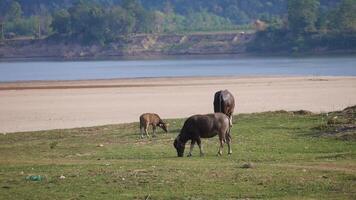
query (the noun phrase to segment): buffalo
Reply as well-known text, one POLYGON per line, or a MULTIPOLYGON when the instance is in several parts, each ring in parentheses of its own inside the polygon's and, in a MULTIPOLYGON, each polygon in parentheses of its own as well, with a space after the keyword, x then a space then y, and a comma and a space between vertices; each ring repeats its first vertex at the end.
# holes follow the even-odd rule
POLYGON ((230 121, 230 126, 232 126, 232 119, 235 106, 235 100, 233 95, 227 90, 221 90, 217 92, 216 92, 214 96, 214 103, 213 101, 214 108, 214 112, 216 113, 220 112, 225 114, 229 117, 230 121))
POLYGON ((220 145, 218 155, 222 155, 223 142, 226 142, 228 146, 228 154, 231 154, 232 152, 230 144, 231 142, 230 127, 230 121, 228 116, 222 113, 212 113, 214 114, 200 115, 194 115, 188 118, 185 122, 182 129, 181 129, 180 133, 176 138, 174 142, 174 146, 177 152, 178 157, 182 157, 184 153, 185 145, 187 141, 191 140, 191 144, 190 149, 188 156, 192 156, 192 151, 195 143, 197 143, 199 147, 200 151, 200 156, 204 155, 201 144, 201 138, 211 138, 217 135, 219 136, 220 145))
POLYGON ((161 128, 167 133, 168 131, 168 124, 163 121, 159 116, 158 114, 152 113, 145 113, 141 115, 139 119, 140 121, 140 126, 141 138, 143 138, 144 137, 143 132, 145 132, 146 136, 149 137, 148 130, 148 128, 151 124, 153 131, 153 136, 157 136, 155 134, 156 128, 157 126, 161 128))

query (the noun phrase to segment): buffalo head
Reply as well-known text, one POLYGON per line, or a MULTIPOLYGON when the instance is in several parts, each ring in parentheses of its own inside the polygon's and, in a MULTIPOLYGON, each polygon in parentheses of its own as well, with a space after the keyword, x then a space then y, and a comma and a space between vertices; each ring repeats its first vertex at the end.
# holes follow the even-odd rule
POLYGON ((159 123, 158 126, 162 128, 167 134, 168 131, 168 125, 170 124, 166 123, 162 122, 163 123, 159 123))
POLYGON ((183 157, 185 146, 179 139, 179 135, 175 140, 174 142, 174 146, 177 152, 178 157, 183 157))

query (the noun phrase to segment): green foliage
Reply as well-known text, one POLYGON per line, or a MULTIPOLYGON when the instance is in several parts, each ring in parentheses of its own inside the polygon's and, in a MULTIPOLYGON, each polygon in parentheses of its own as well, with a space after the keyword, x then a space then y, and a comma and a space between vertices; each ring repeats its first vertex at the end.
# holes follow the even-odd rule
POLYGON ((201 31, 218 31, 235 30, 242 27, 250 27, 257 18, 267 23, 268 29, 256 35, 256 39, 248 46, 255 51, 270 51, 271 48, 285 52, 301 52, 316 49, 355 49, 354 37, 356 30, 356 0, 253 0, 249 1, 227 0, 147 0, 34 0, 0 0, 0 20, 4 21, 5 34, 12 32, 19 36, 23 35, 34 36, 40 33, 49 36, 53 33, 59 38, 70 39, 87 43, 97 42, 104 43, 124 38, 130 34, 145 33, 175 33, 201 31))
POLYGON ((16 35, 31 36, 35 34, 38 30, 37 29, 39 22, 39 21, 38 17, 32 16, 33 17, 25 18, 21 18, 14 21, 12 21, 5 23, 4 28, 5 32, 10 33, 15 33, 16 35))
POLYGON ((101 6, 94 4, 88 3, 84 1, 80 1, 68 10, 70 17, 71 35, 77 38, 86 43, 88 43, 92 41, 96 41, 103 42, 105 41, 105 15, 104 10, 101 6))
POLYGON ((109 34, 109 38, 115 39, 121 35, 126 35, 133 32, 133 31, 135 24, 135 20, 134 16, 129 14, 128 11, 120 7, 113 7, 108 11, 107 16, 107 33, 109 34))
POLYGON ((292 44, 291 36, 290 35, 289 31, 285 28, 273 27, 269 27, 264 31, 260 31, 256 33, 256 35, 255 39, 250 42, 247 47, 248 51, 255 52, 265 51, 266 52, 277 52, 282 50, 280 49, 289 49, 292 44))
POLYGON ((335 31, 348 32, 356 32, 356 0, 343 0, 339 7, 336 8, 330 15, 330 28, 335 31))
POLYGON ((148 11, 140 4, 138 0, 123 0, 122 5, 123 8, 127 10, 128 15, 132 16, 135 21, 133 29, 133 32, 138 33, 148 33, 152 32, 154 28, 155 14, 152 12, 148 11))
POLYGON ((45 8, 39 8, 40 12, 35 15, 28 16, 24 16, 23 13, 21 4, 17 1, 13 0, 0 0, 0 21, 2 21, 4 25, 4 33, 10 33, 16 36, 39 36, 39 30, 41 33, 50 34, 51 32, 50 24, 51 22, 51 17, 48 13, 43 15, 45 8))
POLYGON ((319 5, 320 5, 318 0, 289 0, 288 3, 288 19, 289 27, 292 31, 292 32, 297 34, 302 33, 315 31, 315 23, 317 22, 318 16, 319 5))
POLYGON ((186 29, 190 31, 202 31, 221 30, 230 30, 236 27, 229 20, 207 12, 203 11, 204 12, 195 13, 191 13, 187 16, 186 23, 186 29))
POLYGON ((122 3, 121 4, 124 9, 131 11, 135 13, 138 11, 143 9, 141 4, 140 4, 138 0, 122 0, 122 3))
POLYGON ((229 19, 235 20, 234 21, 238 24, 246 24, 250 22, 250 18, 249 17, 243 10, 239 9, 239 7, 235 5, 234 5, 226 7, 226 11, 225 16, 229 19))
POLYGON ((70 15, 68 11, 63 9, 58 11, 53 14, 53 20, 52 25, 51 25, 55 32, 59 33, 60 34, 67 34, 71 33, 71 28, 70 15))
POLYGON ((137 1, 126 0, 121 3, 122 7, 116 6, 109 8, 105 8, 97 4, 80 1, 66 11, 62 10, 53 15, 54 20, 52 26, 57 33, 77 38, 85 42, 98 41, 102 43, 116 39, 131 33, 173 32, 194 31, 227 30, 234 29, 235 27, 230 20, 224 18, 205 11, 196 13, 191 13, 187 16, 179 15, 169 12, 165 13, 157 11, 155 12, 148 11, 137 1))
POLYGON ((94 42, 105 43, 125 36, 131 33, 147 33, 152 31, 154 27, 153 23, 155 21, 153 13, 146 10, 140 5, 138 1, 123 1, 123 7, 117 6, 113 6, 109 8, 106 8, 99 4, 86 1, 79 1, 66 10, 57 11, 53 16, 54 19, 52 25, 53 29, 59 34, 76 39, 85 43, 90 43, 94 42))
POLYGON ((184 30, 185 28, 185 23, 186 19, 184 16, 173 13, 163 13, 159 11, 156 11, 155 14, 155 32, 161 33, 162 32, 169 33, 180 32, 184 30))
POLYGON ((154 25, 155 17, 154 13, 143 10, 139 12, 136 12, 135 14, 136 20, 135 25, 134 32, 139 33, 151 33, 153 30, 154 25))
POLYGON ((263 13, 276 16, 281 16, 286 10, 286 0, 271 0, 267 1, 263 0, 251 0, 247 1, 227 0, 213 0, 209 1, 203 0, 146 0, 142 1, 143 5, 149 8, 164 11, 167 6, 167 2, 169 2, 169 8, 179 15, 187 16, 191 13, 196 13, 207 12, 213 15, 219 16, 229 20, 235 24, 242 25, 247 24, 258 18, 263 13))
POLYGON ((256 39, 249 44, 248 50, 253 51, 269 51, 272 49, 276 52, 296 52, 298 53, 312 51, 318 51, 351 50, 356 50, 356 0, 344 0, 332 9, 325 10, 325 8, 319 9, 319 2, 315 0, 289 0, 288 9, 288 29, 282 25, 283 26, 272 27, 262 32, 256 34, 256 39))
POLYGON ((206 31, 232 30, 237 28, 237 26, 233 24, 230 20, 224 18, 210 13, 205 11, 201 12, 191 13, 186 16, 180 15, 173 13, 168 13, 156 12, 156 20, 155 24, 156 28, 155 27, 156 32, 165 32, 172 33, 183 32, 206 31))
POLYGON ((22 10, 21 6, 18 2, 14 1, 12 1, 7 12, 6 13, 6 19, 10 21, 16 21, 20 19, 22 15, 22 10))

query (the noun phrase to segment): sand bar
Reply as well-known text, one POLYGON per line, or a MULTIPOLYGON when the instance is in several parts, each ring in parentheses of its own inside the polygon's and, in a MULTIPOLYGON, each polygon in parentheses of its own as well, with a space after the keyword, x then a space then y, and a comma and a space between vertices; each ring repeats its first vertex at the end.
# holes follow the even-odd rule
POLYGON ((198 113, 208 113, 213 111, 212 103, 214 92, 221 89, 229 89, 234 95, 237 102, 236 113, 247 113, 278 110, 298 110, 303 109, 315 112, 324 112, 338 110, 356 104, 356 77, 331 77, 310 76, 306 77, 199 77, 177 78, 150 78, 79 81, 41 81, 6 83, 0 83, 0 132, 4 133, 53 129, 71 128, 131 122, 137 121, 140 114, 146 112, 157 112, 164 118, 176 118, 185 117, 198 113))

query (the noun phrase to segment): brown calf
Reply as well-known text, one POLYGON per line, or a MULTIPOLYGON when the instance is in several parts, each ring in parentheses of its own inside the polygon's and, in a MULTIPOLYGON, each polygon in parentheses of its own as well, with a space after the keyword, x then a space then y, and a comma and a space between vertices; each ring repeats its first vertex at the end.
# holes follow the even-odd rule
POLYGON ((151 124, 153 131, 153 136, 157 136, 155 134, 156 127, 158 126, 163 129, 166 133, 168 132, 167 128, 168 124, 165 123, 157 114, 153 113, 145 113, 141 115, 139 119, 140 119, 140 126, 141 138, 143 138, 144 137, 143 132, 145 132, 146 136, 149 137, 148 130, 148 128, 151 124))

